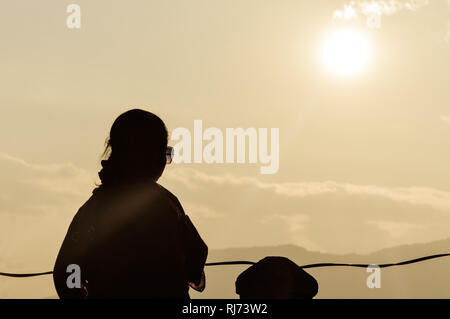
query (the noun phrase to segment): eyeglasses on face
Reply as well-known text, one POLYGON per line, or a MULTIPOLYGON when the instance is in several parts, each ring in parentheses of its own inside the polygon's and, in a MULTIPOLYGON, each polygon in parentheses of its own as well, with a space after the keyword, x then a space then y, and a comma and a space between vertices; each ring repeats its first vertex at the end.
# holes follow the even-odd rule
POLYGON ((170 146, 167 146, 166 153, 166 163, 169 164, 171 163, 174 156, 174 148, 170 146))

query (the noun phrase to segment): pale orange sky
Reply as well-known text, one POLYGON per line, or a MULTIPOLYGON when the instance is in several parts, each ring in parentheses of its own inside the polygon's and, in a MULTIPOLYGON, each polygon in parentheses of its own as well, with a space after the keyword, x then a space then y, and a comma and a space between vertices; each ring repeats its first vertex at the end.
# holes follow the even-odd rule
POLYGON ((178 196, 210 248, 295 244, 309 249, 337 253, 365 253, 386 247, 450 238, 450 43, 445 37, 449 31, 450 5, 446 0, 433 1, 416 11, 404 10, 381 18, 381 29, 368 29, 363 17, 350 21, 333 21, 333 12, 343 7, 346 1, 251 0, 133 1, 76 1, 82 8, 81 30, 69 30, 65 25, 67 1, 17 1, 4 2, 0 11, 0 83, 1 87, 0 146, 0 271, 37 271, 50 269, 71 218, 89 196, 95 182, 105 139, 114 118, 123 111, 133 107, 144 108, 161 116, 170 130, 180 126, 192 129, 194 119, 202 119, 205 127, 280 127, 280 169, 276 175, 259 175, 259 165, 218 165, 198 164, 169 166, 160 182, 178 196), (329 32, 342 24, 363 32, 371 42, 371 60, 359 74, 346 78, 334 77, 318 63, 320 46, 329 32))

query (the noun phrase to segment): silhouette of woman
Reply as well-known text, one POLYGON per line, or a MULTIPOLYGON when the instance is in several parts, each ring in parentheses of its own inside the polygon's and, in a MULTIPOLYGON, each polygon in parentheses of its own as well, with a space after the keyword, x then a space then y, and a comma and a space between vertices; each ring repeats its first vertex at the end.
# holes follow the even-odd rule
POLYGON ((104 154, 107 159, 102 161, 102 169, 99 173, 101 185, 93 191, 93 195, 78 211, 71 223, 60 250, 54 268, 53 279, 59 298, 171 298, 182 299, 189 298, 189 286, 199 291, 204 289, 205 279, 203 270, 208 250, 177 198, 170 192, 157 183, 167 163, 171 161, 171 148, 167 146, 168 134, 164 122, 157 116, 144 110, 134 109, 121 114, 112 125, 109 139, 104 154), (76 279, 77 274, 67 267, 72 264, 79 265, 81 275, 76 279))

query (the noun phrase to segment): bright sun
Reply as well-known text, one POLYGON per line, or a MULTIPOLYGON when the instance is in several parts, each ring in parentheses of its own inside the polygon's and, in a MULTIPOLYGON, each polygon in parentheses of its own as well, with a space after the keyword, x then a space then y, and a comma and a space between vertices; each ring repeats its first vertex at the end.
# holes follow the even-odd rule
POLYGON ((324 67, 331 72, 341 76, 346 76, 353 75, 362 71, 367 65, 371 57, 371 50, 368 38, 364 35, 354 30, 346 29, 341 29, 333 32, 326 38, 322 47, 321 57, 324 67))

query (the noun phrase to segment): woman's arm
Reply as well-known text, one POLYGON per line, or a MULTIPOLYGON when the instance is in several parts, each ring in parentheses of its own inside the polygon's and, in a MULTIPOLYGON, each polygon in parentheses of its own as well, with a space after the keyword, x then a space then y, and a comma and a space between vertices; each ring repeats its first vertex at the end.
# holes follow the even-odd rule
POLYGON ((187 245, 187 269, 188 281, 191 287, 198 291, 203 291, 205 287, 205 281, 204 266, 207 258, 208 252, 208 248, 200 236, 194 225, 192 223, 189 217, 185 214, 185 242, 187 245))
POLYGON ((72 221, 59 251, 53 270, 53 277, 55 288, 60 299, 83 299, 87 297, 86 269, 86 240, 90 240, 82 230, 86 228, 80 217, 83 206, 75 216, 72 221), (80 282, 80 287, 74 287, 74 283, 80 282), (69 265, 76 265, 77 270, 73 266, 69 267, 69 265), (79 279, 75 277, 79 275, 79 279))

